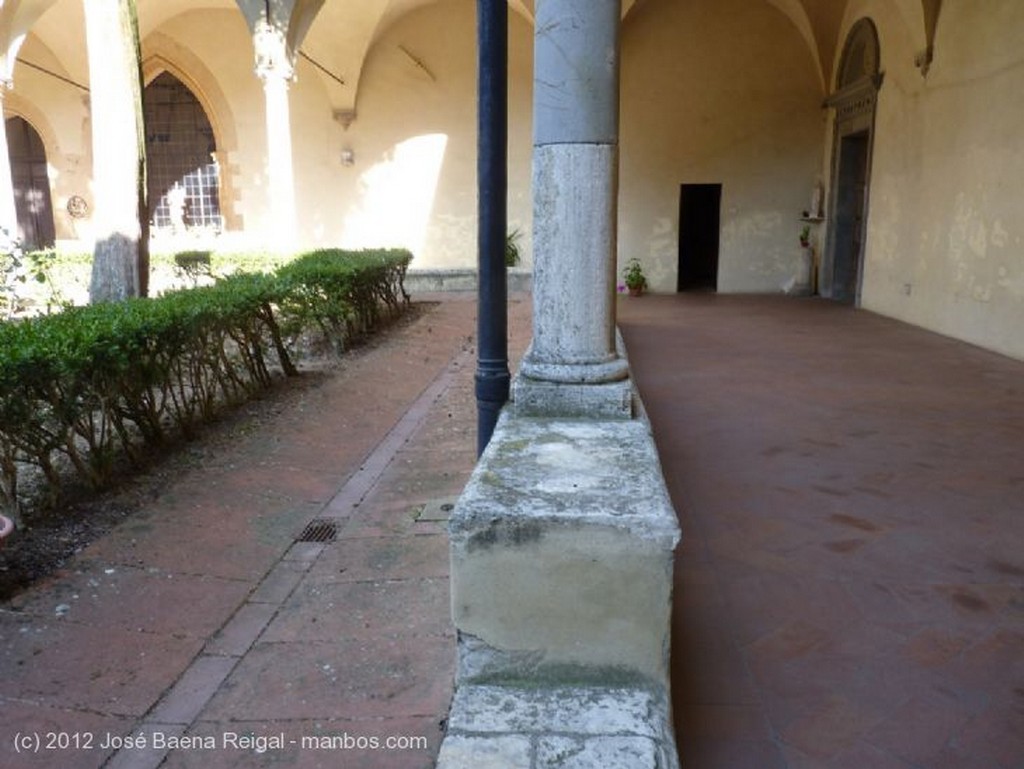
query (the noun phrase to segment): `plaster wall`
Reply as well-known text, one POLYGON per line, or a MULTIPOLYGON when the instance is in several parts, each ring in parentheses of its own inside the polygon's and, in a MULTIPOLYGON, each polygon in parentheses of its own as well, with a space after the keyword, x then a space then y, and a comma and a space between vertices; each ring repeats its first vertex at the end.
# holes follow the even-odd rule
POLYGON ((953 0, 943 4, 935 39, 935 58, 926 78, 913 66, 915 48, 887 2, 862 3, 864 12, 871 14, 878 24, 886 79, 879 96, 862 295, 862 307, 1019 358, 1024 358, 1024 217, 1024 201, 1018 184, 1024 173, 1020 127, 1024 121, 1024 93, 1019 86, 1024 67, 1024 52, 1019 45, 1024 29, 1024 4, 1010 0, 982 4, 953 0))
POLYGON ((820 108, 823 95, 812 52, 794 24, 772 4, 728 0, 712 3, 681 3, 670 0, 652 0, 636 8, 623 28, 623 45, 619 265, 634 257, 641 260, 653 291, 676 291, 681 183, 721 183, 722 191, 718 290, 725 292, 774 292, 806 278, 807 260, 798 243, 801 212, 809 207, 814 186, 819 177, 825 112, 820 108))
MULTIPOLYGON (((87 223, 73 218, 67 213, 67 202, 72 195, 80 195, 92 206, 92 175, 88 96, 86 92, 37 69, 42 67, 49 71, 84 84, 86 79, 79 80, 64 68, 61 60, 37 36, 29 35, 19 52, 19 58, 36 66, 20 62, 14 68, 14 88, 4 98, 4 118, 22 117, 38 132, 46 150, 56 237, 61 240, 87 236, 89 232, 87 223)), ((84 48, 84 28, 78 28, 77 46, 84 48)))
MULTIPOLYGON (((386 245, 409 247, 414 253, 413 269, 474 267, 476 263, 476 5, 458 0, 444 0, 403 16, 383 32, 369 52, 360 80, 356 120, 336 137, 335 155, 345 146, 354 152, 355 164, 345 168, 335 160, 337 198, 332 203, 334 235, 347 247, 386 245)), ((531 215, 530 179, 531 129, 532 29, 518 14, 509 14, 509 227, 521 230, 521 254, 529 259, 531 215)))

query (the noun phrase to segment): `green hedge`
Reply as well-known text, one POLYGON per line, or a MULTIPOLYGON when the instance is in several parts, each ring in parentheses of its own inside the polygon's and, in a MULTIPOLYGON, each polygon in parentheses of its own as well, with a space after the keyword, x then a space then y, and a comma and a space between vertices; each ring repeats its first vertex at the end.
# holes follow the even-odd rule
POLYGON ((325 334, 341 348, 354 337, 371 331, 382 319, 400 312, 409 300, 402 283, 411 255, 405 251, 309 252, 270 274, 239 273, 208 286, 171 292, 160 297, 72 308, 58 314, 0 324, 0 506, 16 514, 22 501, 18 484, 19 466, 37 466, 47 481, 51 503, 58 500, 64 475, 59 467, 68 463, 80 478, 96 489, 110 483, 117 458, 138 459, 146 448, 159 445, 176 436, 189 436, 226 404, 237 403, 270 386, 277 371, 289 376, 298 373, 292 360, 295 340, 312 330, 325 334))

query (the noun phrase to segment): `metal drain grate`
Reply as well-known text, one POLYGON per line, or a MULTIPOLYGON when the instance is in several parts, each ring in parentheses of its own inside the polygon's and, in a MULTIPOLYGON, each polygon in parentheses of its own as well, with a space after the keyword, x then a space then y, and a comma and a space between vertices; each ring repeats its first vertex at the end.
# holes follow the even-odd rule
POLYGON ((297 539, 296 542, 306 542, 323 543, 336 541, 338 532, 338 521, 333 519, 312 519, 307 525, 297 539))

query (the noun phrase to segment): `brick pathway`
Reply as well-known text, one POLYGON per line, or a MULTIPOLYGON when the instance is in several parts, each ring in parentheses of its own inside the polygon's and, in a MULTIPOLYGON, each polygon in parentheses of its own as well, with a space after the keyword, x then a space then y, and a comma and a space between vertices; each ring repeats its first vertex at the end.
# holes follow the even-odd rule
MULTIPOLYGON (((274 419, 172 484, 162 496, 83 553, 62 572, 0 608, 0 766, 9 769, 296 766, 422 769, 433 765, 451 695, 454 649, 448 604, 448 560, 442 505, 458 495, 475 459, 475 410, 472 392, 475 303, 464 296, 425 306, 422 317, 347 361, 337 373, 289 405, 274 419), (312 518, 322 520, 337 540, 325 543, 296 541, 312 518), (411 737, 409 750, 359 750, 368 740, 411 737), (40 752, 16 753, 15 739, 20 733, 30 751, 38 734, 40 752), (135 739, 119 751, 107 746, 106 735, 135 739)), ((511 328, 522 347, 528 324, 526 303, 513 302, 511 328)))

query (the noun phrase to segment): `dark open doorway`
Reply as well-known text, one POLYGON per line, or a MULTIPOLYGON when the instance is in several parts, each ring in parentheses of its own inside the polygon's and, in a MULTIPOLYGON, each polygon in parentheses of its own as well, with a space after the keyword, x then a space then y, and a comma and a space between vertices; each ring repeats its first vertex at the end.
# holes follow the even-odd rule
POLYGON ((680 190, 678 265, 677 290, 717 290, 719 247, 720 209, 722 184, 682 184, 680 190))
POLYGON ((868 162, 870 145, 870 136, 867 132, 842 137, 840 141, 835 210, 835 233, 833 262, 832 299, 851 304, 858 303, 860 279, 862 272, 863 244, 867 195, 868 162))

